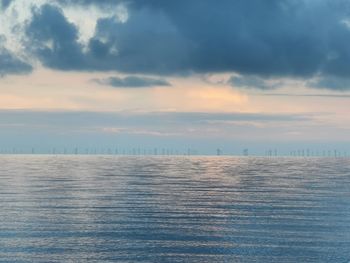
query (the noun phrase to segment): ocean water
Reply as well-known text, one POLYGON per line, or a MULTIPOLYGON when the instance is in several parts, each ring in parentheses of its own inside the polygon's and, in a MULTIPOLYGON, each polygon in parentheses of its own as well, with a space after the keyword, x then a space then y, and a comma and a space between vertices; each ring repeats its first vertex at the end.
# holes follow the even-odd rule
POLYGON ((105 156, 19 156, 0 156, 0 262, 303 262, 350 262, 350 160, 339 158, 261 158, 201 157, 127 157, 105 156))

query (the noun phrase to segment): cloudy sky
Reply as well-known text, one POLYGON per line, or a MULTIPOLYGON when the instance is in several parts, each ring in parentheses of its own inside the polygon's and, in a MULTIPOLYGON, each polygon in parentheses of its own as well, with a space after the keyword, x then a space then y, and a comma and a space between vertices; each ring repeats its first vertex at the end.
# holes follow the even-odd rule
POLYGON ((287 151, 305 147, 320 149, 347 148, 350 144, 350 0, 219 0, 178 0, 174 1, 152 0, 0 0, 0 144, 3 149, 53 148, 73 147, 178 148, 180 152, 190 147, 205 153, 214 153, 217 146, 228 152, 240 152, 246 147, 260 152, 272 146, 287 151))

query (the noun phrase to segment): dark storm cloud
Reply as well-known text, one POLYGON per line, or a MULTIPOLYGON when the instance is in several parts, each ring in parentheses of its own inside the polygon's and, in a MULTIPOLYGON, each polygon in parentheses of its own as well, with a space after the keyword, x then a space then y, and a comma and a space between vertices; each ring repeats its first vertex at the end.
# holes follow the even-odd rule
MULTIPOLYGON (((34 17, 27 30, 28 35, 35 41, 34 50, 46 66, 66 70, 116 70, 129 73, 162 74, 177 74, 229 72, 266 77, 282 76, 307 78, 319 74, 342 77, 346 78, 350 76, 350 31, 346 21, 350 10, 348 1, 338 0, 311 1, 303 0, 272 0, 268 1, 254 0, 223 0, 219 1, 205 0, 184 0, 170 1, 152 0, 144 1, 129 0, 124 2, 128 9, 130 19, 125 23, 121 23, 114 18, 105 18, 98 21, 95 35, 89 42, 87 52, 83 52, 77 41, 78 33, 74 25, 69 23, 58 8, 47 5, 34 12, 34 17), (54 43, 54 49, 47 48, 41 43, 50 40, 54 43)), ((81 5, 94 4, 102 6, 114 6, 124 1, 96 1, 91 0, 69 1, 56 1, 68 5, 81 5)))
POLYGON ((163 13, 144 9, 137 12, 132 13, 128 22, 124 24, 119 22, 112 18, 108 19, 100 19, 97 24, 95 37, 89 43, 89 51, 90 60, 95 68, 100 68, 115 69, 124 72, 140 73, 173 74, 183 73, 189 70, 191 63, 190 59, 191 55, 191 46, 178 30, 163 13))
POLYGON ((229 84, 234 87, 242 88, 257 89, 265 90, 274 89, 278 87, 278 85, 276 84, 269 84, 262 78, 254 76, 233 76, 228 80, 228 84, 229 84))
POLYGON ((74 24, 69 23, 60 8, 49 5, 44 5, 39 9, 34 11, 34 15, 32 20, 25 30, 30 40, 29 44, 32 51, 41 60, 43 64, 51 68, 66 70, 117 70, 125 72, 134 72, 168 74, 173 74, 183 70, 183 65, 186 64, 187 55, 185 42, 183 38, 169 22, 167 18, 161 14, 155 14, 145 10, 134 14, 132 19, 127 24, 122 24, 114 18, 104 19, 99 19, 96 29, 96 34, 89 42, 88 47, 88 51, 84 53, 81 46, 78 42, 78 31, 74 24))
POLYGON ((311 81, 308 83, 310 87, 317 88, 330 89, 338 91, 343 91, 350 90, 350 78, 346 78, 329 76, 324 76, 326 77, 321 77, 321 78, 315 81, 311 81))
POLYGON ((245 1, 241 0, 234 1, 230 0, 214 1, 207 0, 177 1, 168 1, 152 0, 150 1, 134 1, 139 8, 150 8, 163 11, 186 39, 194 43, 196 47, 191 54, 191 67, 195 70, 201 72, 211 72, 234 71, 246 74, 256 74, 264 76, 296 76, 305 77, 310 76, 319 71, 328 72, 335 75, 348 75, 350 63, 348 43, 350 42, 350 30, 342 21, 348 13, 349 8, 346 1, 336 0, 329 1, 279 0, 264 1, 258 0, 245 1))
POLYGON ((6 40, 7 39, 5 37, 0 35, 0 77, 2 77, 9 74, 23 74, 30 73, 32 70, 32 66, 28 64, 20 59, 16 57, 16 55, 12 53, 4 47, 3 48, 3 44, 6 40))
POLYGON ((28 36, 31 40, 29 47, 32 51, 43 63, 47 67, 65 70, 80 69, 84 69, 84 56, 82 52, 82 46, 78 44, 77 40, 78 38, 78 31, 75 25, 68 22, 61 9, 50 5, 45 5, 38 9, 34 10, 33 18, 27 27, 26 31, 28 36))
POLYGON ((23 74, 30 73, 32 70, 32 66, 15 57, 14 55, 7 50, 3 49, 0 48, 0 77, 2 77, 9 74, 23 74))
POLYGON ((118 88, 142 88, 158 86, 171 86, 171 84, 164 79, 151 78, 147 77, 127 76, 129 77, 122 78, 116 77, 112 77, 104 79, 98 79, 92 80, 95 82, 103 85, 107 85, 118 88))

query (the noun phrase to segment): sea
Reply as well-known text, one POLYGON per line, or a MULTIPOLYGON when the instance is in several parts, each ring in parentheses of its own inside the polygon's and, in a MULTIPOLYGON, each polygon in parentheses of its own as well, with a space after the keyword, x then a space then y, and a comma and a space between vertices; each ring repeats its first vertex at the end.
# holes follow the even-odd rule
POLYGON ((321 262, 350 263, 350 158, 267 157, 185 156, 140 156, 0 155, 0 262, 226 262, 321 262))

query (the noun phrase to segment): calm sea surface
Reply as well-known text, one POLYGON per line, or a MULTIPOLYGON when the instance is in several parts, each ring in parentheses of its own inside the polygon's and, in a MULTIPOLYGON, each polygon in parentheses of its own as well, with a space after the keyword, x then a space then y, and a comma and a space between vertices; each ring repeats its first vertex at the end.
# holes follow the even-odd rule
POLYGON ((0 156, 0 262, 280 262, 350 262, 350 159, 294 158, 239 158, 217 157, 130 157, 96 156, 0 156))

